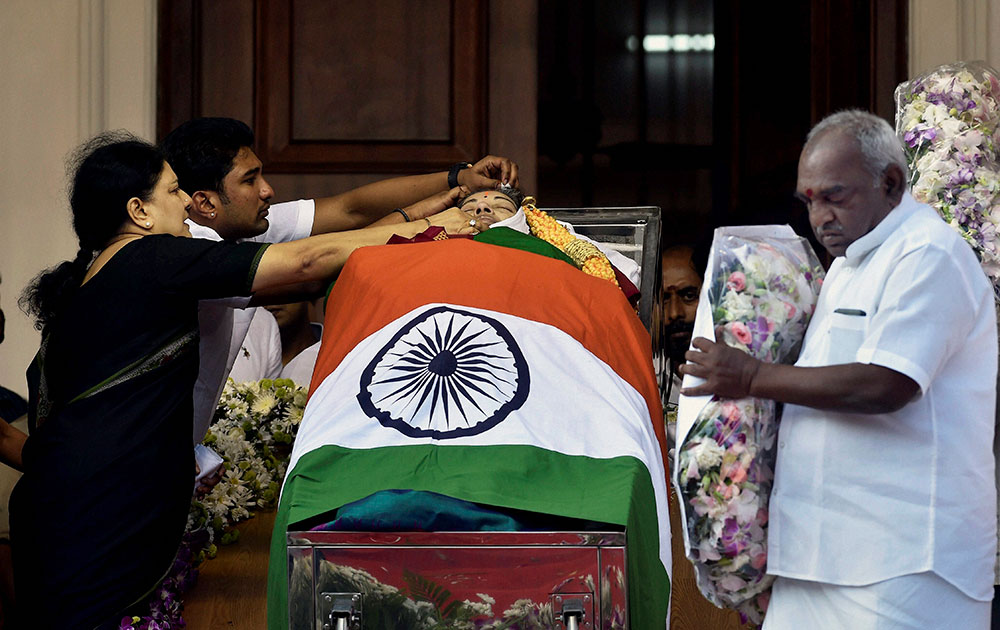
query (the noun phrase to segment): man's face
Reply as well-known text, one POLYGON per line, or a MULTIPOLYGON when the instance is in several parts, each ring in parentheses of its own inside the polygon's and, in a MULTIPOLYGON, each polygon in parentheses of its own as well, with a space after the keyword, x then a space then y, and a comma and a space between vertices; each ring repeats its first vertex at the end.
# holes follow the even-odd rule
POLYGON ((661 265, 662 283, 662 301, 665 326, 665 342, 667 354, 673 366, 678 366, 684 362, 684 354, 690 346, 693 327, 698 306, 702 280, 691 261, 691 248, 677 248, 664 252, 661 265))
POLYGON ((507 219, 514 215, 518 209, 510 198, 505 195, 495 191, 482 191, 469 196, 462 202, 460 209, 466 212, 476 220, 476 226, 481 232, 495 223, 507 219))
POLYGON ((855 139, 839 131, 829 131, 804 149, 799 161, 798 178, 795 196, 805 203, 808 210, 810 223, 819 241, 832 256, 842 256, 852 243, 872 230, 898 203, 898 191, 893 195, 894 189, 883 175, 876 184, 871 173, 864 166, 864 159, 855 139))
POLYGON ((265 307, 275 318, 280 329, 299 326, 308 326, 309 322, 309 302, 296 302, 294 303, 275 305, 269 305, 265 307))
POLYGON ((262 175, 262 163, 250 148, 242 147, 234 159, 233 166, 229 173, 224 177, 219 201, 221 205, 216 225, 216 231, 225 238, 244 238, 260 235, 269 228, 267 218, 270 205, 270 200, 275 194, 262 175))

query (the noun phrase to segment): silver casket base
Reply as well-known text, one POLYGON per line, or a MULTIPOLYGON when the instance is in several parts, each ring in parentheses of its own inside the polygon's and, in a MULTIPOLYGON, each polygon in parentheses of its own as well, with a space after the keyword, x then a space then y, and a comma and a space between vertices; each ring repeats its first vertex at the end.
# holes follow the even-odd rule
POLYGON ((290 630, 378 630, 422 628, 560 628, 599 629, 627 628, 626 542, 624 532, 351 532, 305 531, 287 533, 290 630))

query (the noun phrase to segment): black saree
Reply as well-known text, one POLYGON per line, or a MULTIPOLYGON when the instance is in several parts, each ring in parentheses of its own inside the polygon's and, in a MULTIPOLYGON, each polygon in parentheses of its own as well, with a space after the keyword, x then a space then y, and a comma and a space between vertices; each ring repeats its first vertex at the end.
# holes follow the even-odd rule
POLYGON ((47 330, 43 347, 29 372, 31 432, 23 451, 25 473, 11 497, 11 534, 19 615, 30 627, 89 628, 113 627, 155 588, 170 568, 182 536, 193 491, 192 392, 198 368, 197 301, 248 293, 265 245, 225 243, 165 236, 147 236, 128 244, 113 256, 97 274, 75 292, 70 304, 47 330))

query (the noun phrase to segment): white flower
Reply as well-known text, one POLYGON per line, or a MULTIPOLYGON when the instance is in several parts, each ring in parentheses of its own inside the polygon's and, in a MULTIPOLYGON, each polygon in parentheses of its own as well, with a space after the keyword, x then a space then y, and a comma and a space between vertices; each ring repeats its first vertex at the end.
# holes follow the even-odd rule
POLYGON ((690 456, 695 459, 700 469, 704 471, 720 464, 725 451, 714 439, 704 439, 699 441, 690 451, 690 456))
POLYGON ((728 312, 730 320, 747 320, 755 315, 751 296, 744 292, 732 291, 727 291, 722 300, 720 305, 728 312))

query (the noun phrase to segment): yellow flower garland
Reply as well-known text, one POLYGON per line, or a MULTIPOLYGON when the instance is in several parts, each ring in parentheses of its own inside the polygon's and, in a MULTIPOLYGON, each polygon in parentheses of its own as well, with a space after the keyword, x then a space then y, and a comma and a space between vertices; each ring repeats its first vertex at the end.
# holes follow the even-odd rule
POLYGON ((572 259, 578 268, 590 275, 607 280, 619 287, 614 271, 609 260, 594 244, 574 236, 563 226, 545 212, 540 210, 534 205, 535 199, 531 197, 525 197, 522 207, 532 234, 555 246, 565 253, 572 259))

